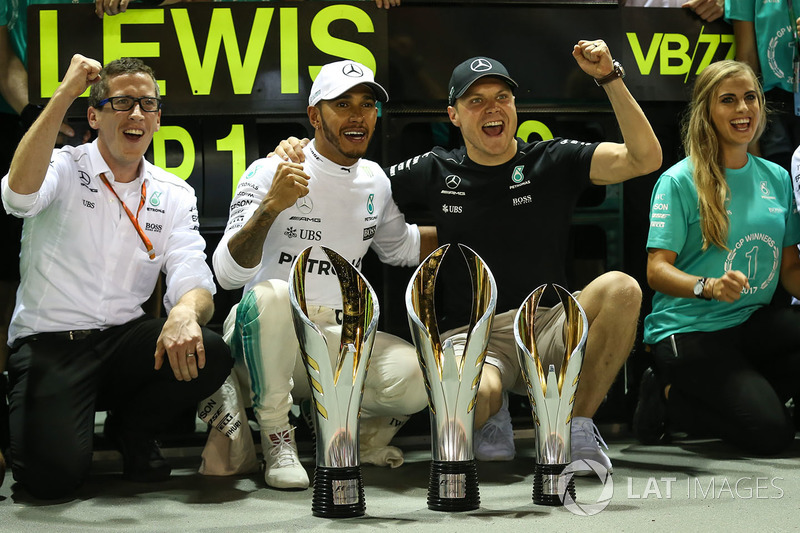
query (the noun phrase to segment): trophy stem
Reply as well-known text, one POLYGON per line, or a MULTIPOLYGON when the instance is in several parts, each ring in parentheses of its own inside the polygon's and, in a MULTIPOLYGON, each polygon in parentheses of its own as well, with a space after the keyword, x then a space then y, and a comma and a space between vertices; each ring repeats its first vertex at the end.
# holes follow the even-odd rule
POLYGON ((312 504, 312 514, 319 517, 330 518, 345 518, 361 516, 365 514, 365 503, 363 483, 360 466, 344 467, 331 467, 317 466, 315 471, 312 504))
MULTIPOLYGON (((534 503, 539 505, 558 506, 563 506, 563 499, 559 492, 559 479, 567 464, 544 464, 536 462, 534 472, 534 481, 532 498, 534 503)), ((571 477, 566 488, 574 502, 575 494, 574 481, 571 477)))
POLYGON ((478 509, 480 505, 480 500, 476 461, 472 459, 467 461, 431 461, 430 482, 428 494, 428 508, 437 511, 466 511, 478 509))

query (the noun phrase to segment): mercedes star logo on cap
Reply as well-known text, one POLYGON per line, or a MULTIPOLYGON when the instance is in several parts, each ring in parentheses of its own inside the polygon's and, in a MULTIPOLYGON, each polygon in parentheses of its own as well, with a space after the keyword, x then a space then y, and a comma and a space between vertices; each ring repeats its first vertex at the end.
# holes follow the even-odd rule
POLYGON ((352 63, 349 63, 343 67, 342 71, 344 75, 351 77, 363 77, 363 72, 359 67, 352 63))
POLYGON ((483 72, 492 69, 492 64, 487 60, 483 58, 478 58, 471 63, 470 67, 472 71, 479 72, 483 72))

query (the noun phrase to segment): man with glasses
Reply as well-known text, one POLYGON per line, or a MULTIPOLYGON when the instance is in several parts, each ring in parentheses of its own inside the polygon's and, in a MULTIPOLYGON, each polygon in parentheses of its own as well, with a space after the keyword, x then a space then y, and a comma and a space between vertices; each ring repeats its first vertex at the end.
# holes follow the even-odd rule
POLYGON ((36 498, 58 498, 70 495, 86 480, 91 463, 95 409, 109 410, 105 433, 122 451, 124 476, 135 481, 162 481, 171 473, 154 440, 176 417, 219 388, 231 369, 230 353, 220 336, 201 326, 212 317, 215 286, 206 261, 193 190, 180 179, 148 163, 143 156, 160 124, 161 102, 153 71, 138 59, 124 58, 109 63, 103 70, 97 61, 75 54, 60 86, 20 143, 8 174, 2 179, 2 197, 5 210, 24 219, 21 259, 21 281, 9 334, 11 461, 14 478, 36 498), (52 150, 67 109, 91 86, 87 117, 98 138, 92 143, 52 150), (159 319, 146 316, 141 305, 151 296, 161 272, 166 275, 165 305, 168 317, 159 319))

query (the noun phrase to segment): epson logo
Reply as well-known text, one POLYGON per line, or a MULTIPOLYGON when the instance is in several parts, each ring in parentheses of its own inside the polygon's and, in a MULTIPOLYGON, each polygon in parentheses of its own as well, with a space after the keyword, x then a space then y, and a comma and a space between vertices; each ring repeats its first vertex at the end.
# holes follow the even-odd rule
POLYGON ((231 212, 235 209, 246 206, 252 204, 253 200, 240 200, 240 201, 232 203, 230 207, 231 212))

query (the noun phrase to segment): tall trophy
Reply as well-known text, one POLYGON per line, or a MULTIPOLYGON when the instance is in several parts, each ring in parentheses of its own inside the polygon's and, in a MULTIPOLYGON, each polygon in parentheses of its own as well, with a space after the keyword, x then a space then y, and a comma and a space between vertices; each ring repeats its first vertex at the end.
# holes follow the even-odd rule
POLYGON ((574 501, 575 497, 574 483, 570 475, 568 481, 562 478, 562 472, 571 460, 571 428, 572 412, 580 376, 588 330, 588 321, 582 308, 570 292, 558 285, 554 285, 566 313, 564 329, 565 351, 560 361, 543 361, 537 349, 534 333, 534 317, 546 285, 541 285, 530 294, 519 309, 515 318, 514 333, 521 370, 526 383, 536 434, 536 445, 537 457, 534 474, 533 500, 536 504, 557 506, 563 504, 564 494, 567 490, 574 501))
POLYGON ((477 471, 473 450, 473 429, 475 404, 497 299, 496 283, 489 269, 474 251, 463 245, 459 245, 470 270, 473 300, 468 339, 463 355, 457 356, 450 338, 441 343, 434 308, 434 288, 440 263, 450 245, 444 245, 430 254, 418 267, 407 288, 405 298, 410 327, 426 385, 431 421, 432 459, 427 503, 429 509, 440 511, 464 511, 477 509, 480 504, 477 471))
POLYGON ((311 247, 299 254, 292 267, 289 283, 289 292, 295 328, 310 384, 316 433, 316 467, 313 486, 312 514, 319 517, 336 518, 360 516, 365 513, 364 491, 359 458, 359 418, 366 374, 378 324, 379 304, 373 289, 362 275, 345 259, 329 248, 322 247, 333 265, 340 283, 343 303, 343 315, 338 358, 333 366, 329 355, 328 342, 320 329, 308 316, 306 304, 305 275, 311 247))

